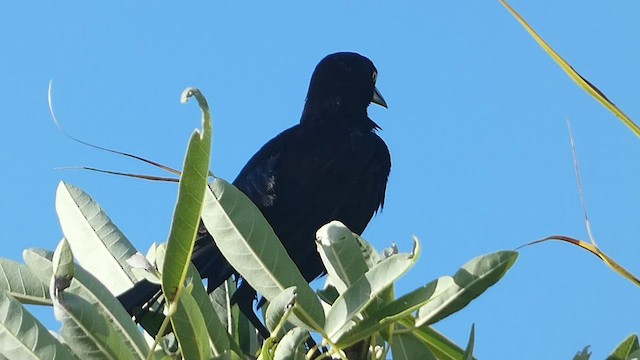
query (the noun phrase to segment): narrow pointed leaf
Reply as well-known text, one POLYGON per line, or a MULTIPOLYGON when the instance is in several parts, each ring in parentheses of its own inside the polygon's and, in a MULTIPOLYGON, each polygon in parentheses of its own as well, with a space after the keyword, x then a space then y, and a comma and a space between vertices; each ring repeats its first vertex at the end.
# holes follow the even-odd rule
POLYGON ((15 299, 4 291, 0 291, 0 354, 10 359, 22 359, 26 360, 37 359, 47 359, 58 360, 77 359, 74 355, 63 345, 36 319, 15 299))
POLYGON ((189 272, 189 283, 193 284, 190 294, 194 300, 202 316, 211 345, 211 349, 214 356, 222 355, 230 349, 230 343, 228 334, 225 328, 217 314, 203 285, 199 274, 195 267, 191 264, 189 272))
POLYGON ((208 333, 203 316, 195 300, 188 291, 184 291, 181 295, 176 307, 176 312, 171 318, 172 325, 176 336, 178 340, 183 358, 188 359, 211 359, 213 355, 209 346, 209 340, 208 333))
MULTIPOLYGON (((391 348, 394 360, 411 360, 415 359, 417 354, 420 354, 420 359, 429 360, 439 360, 433 353, 428 345, 420 340, 411 332, 403 332, 400 333, 393 336, 393 340, 391 344, 391 348)), ((398 325, 395 330, 407 330, 398 325)))
POLYGON ((228 280, 209 294, 209 298, 212 305, 218 317, 228 333, 233 333, 231 315, 232 309, 230 300, 231 298, 229 284, 230 283, 234 284, 232 279, 228 279, 228 280))
POLYGON ((174 214, 167 246, 162 275, 162 289, 168 301, 172 302, 176 297, 177 293, 181 291, 188 270, 202 210, 202 202, 206 188, 210 159, 212 136, 212 127, 210 114, 206 100, 199 90, 190 87, 183 92, 182 101, 186 102, 189 97, 195 97, 202 111, 202 132, 196 130, 190 139, 181 177, 177 202, 174 214))
POLYGON ((76 259, 79 263, 103 282, 112 293, 118 294, 131 287, 136 279, 125 260, 135 254, 136 250, 117 227, 113 224, 102 208, 88 195, 80 189, 64 182, 59 182, 56 194, 56 209, 62 230, 74 253, 76 259))
POLYGON ((539 35, 535 31, 505 0, 499 0, 535 40, 567 74, 568 76, 590 95, 593 97, 615 115, 627 126, 631 129, 633 133, 640 137, 640 128, 621 110, 612 102, 597 88, 580 74, 566 61, 539 35))
POLYGON ((554 235, 543 239, 535 241, 525 245, 528 246, 552 240, 566 242, 583 249, 591 253, 600 259, 609 267, 620 275, 628 280, 637 286, 640 286, 640 279, 625 268, 605 253, 598 247, 590 243, 563 235, 554 235))
POLYGON ((607 360, 624 360, 631 359, 630 355, 636 352, 640 351, 640 345, 639 347, 638 337, 636 334, 632 334, 620 343, 614 350, 607 358, 607 360))
POLYGON ((407 330, 410 329, 411 334, 417 339, 426 344, 434 355, 440 360, 458 360, 462 358, 465 351, 452 341, 431 327, 426 325, 415 329, 413 317, 410 318, 412 319, 406 318, 398 322, 407 330))
POLYGON ((463 360, 473 360, 473 351, 475 343, 475 325, 473 324, 471 328, 471 330, 469 340, 467 346, 463 355, 463 360))
POLYGON ((243 353, 248 354, 255 354, 261 346, 261 342, 256 334, 257 330, 245 315, 236 306, 234 309, 234 326, 235 330, 234 334, 235 336, 234 340, 238 343, 243 353))

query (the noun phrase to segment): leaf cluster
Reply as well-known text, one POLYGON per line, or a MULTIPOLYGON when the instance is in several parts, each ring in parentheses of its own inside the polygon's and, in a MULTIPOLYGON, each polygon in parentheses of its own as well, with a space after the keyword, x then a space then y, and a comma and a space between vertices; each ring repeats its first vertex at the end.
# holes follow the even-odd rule
POLYGON ((262 214, 244 194, 227 182, 209 174, 212 127, 207 101, 197 89, 186 89, 182 99, 196 98, 202 111, 202 130, 194 132, 188 144, 173 221, 167 244, 153 245, 145 257, 140 254, 94 200, 78 187, 61 182, 56 193, 56 208, 64 235, 55 252, 33 249, 24 251, 24 264, 1 258, 0 299, 0 354, 7 358, 64 359, 155 359, 174 358, 197 359, 226 358, 294 359, 335 357, 340 358, 384 359, 390 354, 397 359, 420 357, 438 359, 472 359, 473 341, 463 350, 430 326, 461 309, 501 278, 517 259, 517 252, 503 251, 473 259, 452 276, 444 276, 399 297, 395 296, 394 285, 420 258, 420 242, 414 237, 412 252, 399 252, 395 245, 381 252, 336 220, 317 230, 317 248, 328 272, 326 288, 315 292, 304 279, 262 214), (217 245, 231 264, 267 301, 263 316, 271 337, 261 340, 250 324, 230 302, 236 284, 231 279, 211 294, 207 293, 190 259, 200 219, 215 239, 217 245), (140 330, 115 297, 143 278, 162 285, 162 299, 150 309, 163 315, 159 331, 149 336, 140 330), (51 306, 62 326, 59 332, 48 331, 25 307, 24 303, 51 306))

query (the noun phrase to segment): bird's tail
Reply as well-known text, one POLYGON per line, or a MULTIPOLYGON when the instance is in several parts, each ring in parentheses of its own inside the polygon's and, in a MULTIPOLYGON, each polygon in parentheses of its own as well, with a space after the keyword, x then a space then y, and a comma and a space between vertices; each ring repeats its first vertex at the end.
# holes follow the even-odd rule
POLYGON ((134 285, 133 287, 116 297, 126 310, 150 335, 155 336, 158 332, 162 323, 164 320, 164 316, 161 311, 154 311, 153 307, 158 303, 162 306, 164 301, 162 298, 161 286, 153 283, 147 280, 142 280, 134 285))

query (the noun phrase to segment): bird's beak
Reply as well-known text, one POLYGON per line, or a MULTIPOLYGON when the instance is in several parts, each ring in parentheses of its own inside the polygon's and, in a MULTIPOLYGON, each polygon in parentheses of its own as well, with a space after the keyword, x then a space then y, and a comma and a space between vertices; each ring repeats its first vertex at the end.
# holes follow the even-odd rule
POLYGON ((375 86, 374 88, 374 92, 373 97, 371 102, 379 105, 385 108, 388 108, 387 104, 383 97, 379 91, 375 86))

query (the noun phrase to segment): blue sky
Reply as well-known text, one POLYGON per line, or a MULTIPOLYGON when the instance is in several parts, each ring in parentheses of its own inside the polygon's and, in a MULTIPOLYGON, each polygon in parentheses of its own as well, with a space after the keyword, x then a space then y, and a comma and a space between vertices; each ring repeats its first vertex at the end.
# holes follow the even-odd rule
MULTIPOLYGON (((3 246, 0 256, 18 260, 26 247, 54 248, 62 236, 54 209, 55 188, 61 179, 89 191, 140 250, 166 239, 177 189, 174 184, 154 183, 55 167, 82 165, 132 172, 162 174, 133 161, 84 147, 61 135, 48 115, 47 84, 53 78, 55 112, 67 131, 87 141, 147 157, 180 168, 189 135, 200 123, 197 106, 179 104, 180 92, 188 86, 198 86, 208 98, 214 112, 213 172, 230 181, 259 146, 299 120, 310 74, 318 61, 328 53, 349 50, 368 56, 379 69, 378 86, 390 108, 371 107, 369 116, 384 128, 380 133, 390 148, 393 164, 385 208, 371 223, 364 236, 380 249, 394 241, 408 252, 413 233, 422 240, 423 258, 398 286, 401 294, 441 275, 453 274, 463 263, 477 255, 514 247, 555 233, 587 239, 575 178, 566 120, 571 119, 579 157, 586 201, 595 237, 606 252, 637 274, 640 194, 638 190, 640 141, 620 122, 570 81, 497 1, 449 2, 407 2, 392 5, 358 2, 219 4, 200 2, 174 7, 151 1, 88 3, 66 1, 51 3, 4 2, 1 6, 0 36, 4 54, 0 59, 0 146, 3 246)), ((604 358, 624 337, 639 330, 640 289, 613 273, 593 256, 565 244, 549 243, 525 249, 507 277, 461 312, 435 326, 459 344, 465 344, 472 323, 476 324, 476 355, 484 359, 569 359, 585 345, 592 345, 595 359, 604 358)), ((512 5, 577 69, 634 119, 640 121, 638 59, 640 55, 640 3, 628 1, 513 1, 512 5)))

